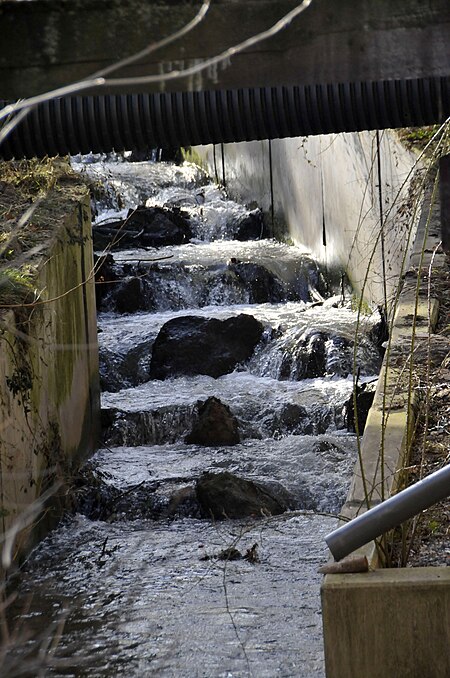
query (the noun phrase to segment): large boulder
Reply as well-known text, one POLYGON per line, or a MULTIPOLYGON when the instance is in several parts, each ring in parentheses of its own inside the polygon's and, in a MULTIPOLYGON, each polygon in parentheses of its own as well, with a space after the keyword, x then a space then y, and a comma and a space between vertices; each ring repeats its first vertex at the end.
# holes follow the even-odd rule
POLYGON ((140 206, 133 210, 129 210, 126 219, 94 227, 94 249, 105 248, 123 249, 127 247, 160 247, 172 245, 178 245, 188 242, 192 236, 189 220, 180 211, 175 208, 171 210, 160 207, 148 207, 140 206))
POLYGON ((198 480, 196 486, 196 495, 204 516, 216 519, 239 518, 251 516, 256 517, 281 514, 289 508, 284 502, 277 498, 266 488, 259 484, 236 476, 228 472, 219 473, 205 473, 198 480))
POLYGON ((214 397, 209 397, 199 408, 199 415, 198 419, 194 424, 191 431, 185 438, 186 443, 207 446, 237 445, 240 441, 237 419, 232 413, 229 407, 214 397))
POLYGON ((215 378, 233 371, 237 365, 244 362, 250 358, 263 333, 263 325, 252 316, 244 314, 221 321, 216 319, 207 319, 195 316, 185 316, 169 320, 160 330, 153 347, 150 371, 150 379, 163 379, 176 376, 205 374, 215 378))

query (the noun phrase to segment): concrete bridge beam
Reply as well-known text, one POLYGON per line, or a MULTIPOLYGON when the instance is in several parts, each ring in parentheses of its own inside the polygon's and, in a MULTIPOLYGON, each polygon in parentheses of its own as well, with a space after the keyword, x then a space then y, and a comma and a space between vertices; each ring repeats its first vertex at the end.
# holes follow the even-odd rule
MULTIPOLYGON (((308 8, 279 34, 196 76, 166 83, 105 89, 101 92, 178 91, 364 81, 445 76, 450 74, 448 46, 450 42, 450 5, 447 0, 328 0, 314 0, 308 8)), ((142 49, 148 44, 172 33, 190 20, 202 4, 197 0, 43 0, 20 2, 6 0, 0 4, 0 99, 13 100, 34 95, 86 77, 99 70, 142 49)), ((265 30, 298 4, 298 0, 213 0, 206 17, 188 36, 115 74, 122 77, 161 74, 198 63, 255 34, 265 30)))

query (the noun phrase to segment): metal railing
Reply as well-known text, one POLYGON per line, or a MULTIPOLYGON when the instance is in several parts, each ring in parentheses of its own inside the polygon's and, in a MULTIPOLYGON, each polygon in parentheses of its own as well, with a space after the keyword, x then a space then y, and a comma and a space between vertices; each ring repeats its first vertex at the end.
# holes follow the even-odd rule
POLYGON ((442 468, 376 506, 326 536, 325 540, 336 561, 340 560, 359 548, 411 518, 417 515, 422 511, 450 496, 450 464, 442 468))

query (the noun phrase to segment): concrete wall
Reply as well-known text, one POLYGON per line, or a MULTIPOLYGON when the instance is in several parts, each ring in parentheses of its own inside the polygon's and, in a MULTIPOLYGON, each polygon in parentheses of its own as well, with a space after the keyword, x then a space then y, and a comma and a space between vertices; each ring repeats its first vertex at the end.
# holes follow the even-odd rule
MULTIPOLYGON (((299 4, 296 0, 220 0, 212 3, 203 21, 181 39, 170 41, 136 61, 113 71, 112 79, 160 73, 161 81, 154 83, 138 82, 133 91, 160 90, 219 89, 313 83, 336 83, 398 78, 448 76, 448 39, 450 8, 447 0, 316 0, 281 32, 196 74, 164 81, 163 74, 192 67, 268 29, 299 4)), ((3 0, 0 4, 1 39, 0 44, 0 98, 11 101, 35 95, 88 77, 109 65, 143 50, 150 42, 172 35, 193 18, 201 4, 195 0, 72 0, 62 11, 61 3, 38 0, 19 2, 3 0)), ((134 85, 128 82, 108 88, 121 93, 130 93, 134 85)))
POLYGON ((0 531, 4 534, 29 522, 13 539, 11 553, 13 560, 21 558, 44 531, 51 518, 58 514, 57 504, 63 504, 67 481, 78 461, 94 449, 97 442, 99 408, 98 356, 94 283, 89 277, 93 263, 89 201, 86 188, 79 183, 66 191, 52 192, 45 202, 52 235, 37 264, 39 272, 36 287, 40 294, 39 303, 32 307, 22 307, 4 312, 0 317, 0 531), (31 509, 38 498, 56 483, 61 484, 47 506, 47 511, 34 513, 31 509))
MULTIPOLYGON (((439 678, 450 675, 450 567, 414 567, 379 569, 383 564, 382 552, 373 541, 360 547, 352 555, 366 556, 372 571, 359 574, 327 574, 321 588, 326 669, 327 678, 384 678, 391 675, 400 678, 439 678)), ((428 271, 432 267, 432 278, 442 278, 449 267, 446 257, 438 248, 441 240, 440 207, 436 202, 430 207, 433 186, 429 186, 426 191, 409 270, 399 300, 391 332, 391 351, 386 353, 373 404, 370 410, 361 443, 361 462, 357 461, 346 502, 340 511, 341 515, 351 520, 365 511, 367 505, 374 506, 403 488, 404 478, 401 470, 408 464, 416 417, 422 397, 419 390, 420 358, 435 342, 440 346, 449 340, 435 331, 438 318, 439 300, 433 287, 428 292, 428 271), (417 272, 422 255, 422 274, 418 285, 417 272), (413 384, 409 376, 411 354, 413 358, 413 384)))
MULTIPOLYGON (((220 180, 224 178, 229 194, 245 202, 257 201, 271 221, 273 211, 275 231, 283 230, 295 244, 304 247, 331 269, 339 268, 344 270, 357 291, 362 291, 368 267, 368 283, 363 295, 370 303, 383 303, 384 293, 380 230, 380 203, 376 132, 363 132, 350 134, 325 135, 312 137, 198 147, 194 149, 220 180)), ((381 200, 385 238, 385 266, 388 297, 393 293, 401 271, 402 259, 408 242, 407 237, 411 215, 408 203, 408 185, 398 194, 414 163, 414 156, 401 145, 393 131, 380 132, 381 200)))

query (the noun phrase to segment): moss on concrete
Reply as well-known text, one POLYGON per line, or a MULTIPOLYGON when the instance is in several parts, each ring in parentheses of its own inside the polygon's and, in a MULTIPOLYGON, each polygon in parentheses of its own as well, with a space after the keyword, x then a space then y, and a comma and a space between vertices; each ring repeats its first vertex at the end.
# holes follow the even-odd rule
MULTIPOLYGON (((7 267, 22 272, 28 265, 33 267, 33 298, 26 297, 22 303, 4 304, 0 311, 0 415, 3 423, 0 441, 0 525, 6 531, 22 511, 56 480, 64 485, 79 459, 85 457, 94 449, 97 439, 99 406, 98 361, 94 284, 91 277, 93 261, 88 190, 80 179, 57 164, 51 173, 50 191, 41 197, 41 178, 34 182, 27 176, 23 183, 4 181, 8 176, 1 165, 3 182, 0 186, 0 230, 3 234, 3 253, 8 251, 7 267), (34 207, 29 212, 30 199, 34 207)), ((16 554, 19 558, 35 540, 38 532, 32 528, 21 532, 16 542, 16 554)), ((40 537, 45 520, 39 527, 40 537)), ((0 249, 0 274, 2 266, 0 249)))

